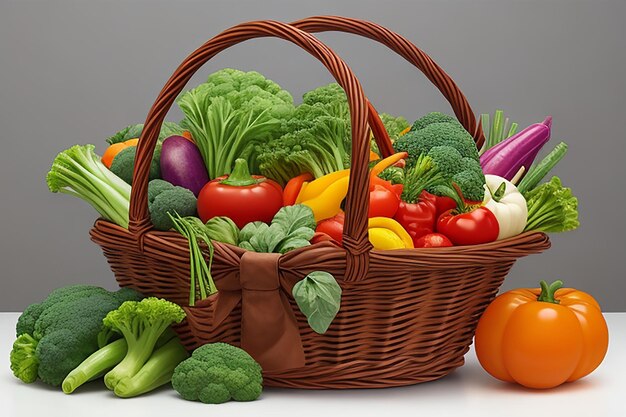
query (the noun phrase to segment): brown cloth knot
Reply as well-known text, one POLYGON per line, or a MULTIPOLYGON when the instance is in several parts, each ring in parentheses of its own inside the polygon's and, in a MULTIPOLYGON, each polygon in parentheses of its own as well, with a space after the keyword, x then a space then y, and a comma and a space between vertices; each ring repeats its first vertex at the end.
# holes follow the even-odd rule
POLYGON ((238 305, 241 304, 241 347, 249 353, 262 367, 264 371, 280 371, 303 367, 305 363, 304 350, 297 320, 289 302, 294 285, 309 273, 318 270, 325 270, 340 280, 345 272, 346 255, 344 250, 328 242, 324 242, 291 251, 283 255, 278 254, 249 252, 235 246, 214 242, 215 252, 212 274, 219 292, 210 299, 201 301, 194 307, 185 307, 189 320, 197 320, 195 312, 208 307, 213 301, 213 322, 209 324, 213 330, 217 329, 238 305))

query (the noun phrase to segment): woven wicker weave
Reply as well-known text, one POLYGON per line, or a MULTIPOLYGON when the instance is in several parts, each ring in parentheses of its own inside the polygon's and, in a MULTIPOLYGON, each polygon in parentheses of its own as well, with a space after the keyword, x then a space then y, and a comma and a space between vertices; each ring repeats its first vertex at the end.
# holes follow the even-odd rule
POLYGON ((465 98, 453 81, 424 53, 404 38, 378 25, 360 20, 337 17, 313 17, 290 24, 271 21, 251 22, 235 26, 214 37, 190 55, 176 70, 159 95, 148 115, 139 143, 131 200, 129 230, 99 219, 91 231, 92 240, 101 246, 120 285, 132 287, 146 294, 167 298, 184 306, 188 319, 176 328, 183 342, 190 350, 208 342, 223 341, 244 347, 263 365, 265 385, 316 389, 333 388, 368 388, 406 385, 438 379, 461 365, 472 339, 478 317, 493 298, 507 273, 517 258, 546 250, 550 245, 547 236, 541 233, 525 233, 516 237, 483 245, 450 248, 373 251, 367 237, 369 125, 374 133, 382 153, 386 155, 393 150, 378 116, 366 99, 358 81, 343 61, 327 47, 307 32, 335 30, 353 33, 376 40, 391 48, 417 67, 436 85, 448 100, 460 121, 480 144, 485 139, 465 98), (249 39, 270 36, 277 37, 296 44, 318 59, 346 91, 352 119, 353 162, 347 199, 343 249, 326 242, 278 255, 252 253, 216 241, 212 272, 219 292, 191 307, 187 306, 189 290, 189 257, 187 241, 177 233, 151 231, 147 206, 147 188, 150 160, 161 125, 174 100, 194 73, 208 60, 224 49, 249 39), (313 333, 291 296, 292 285, 314 270, 328 271, 336 277, 343 290, 340 311, 324 336, 313 333))

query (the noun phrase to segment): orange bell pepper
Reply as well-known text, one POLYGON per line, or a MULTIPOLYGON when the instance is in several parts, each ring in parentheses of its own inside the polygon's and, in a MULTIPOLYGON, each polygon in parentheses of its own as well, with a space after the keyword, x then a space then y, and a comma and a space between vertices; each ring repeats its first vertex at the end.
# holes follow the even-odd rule
POLYGON ((130 146, 137 146, 138 138, 133 138, 135 139, 131 139, 121 142, 115 143, 109 146, 104 153, 101 159, 102 163, 108 168, 110 168, 114 158, 122 150, 130 146))
POLYGON ((559 280, 549 286, 545 281, 541 281, 541 288, 512 290, 498 296, 488 307, 479 321, 475 336, 476 354, 483 368, 494 377, 504 381, 515 382, 530 388, 542 389, 555 387, 565 382, 574 381, 587 375, 599 366, 607 352, 608 344, 608 329, 599 305, 589 294, 570 288, 560 288, 563 283, 559 280))

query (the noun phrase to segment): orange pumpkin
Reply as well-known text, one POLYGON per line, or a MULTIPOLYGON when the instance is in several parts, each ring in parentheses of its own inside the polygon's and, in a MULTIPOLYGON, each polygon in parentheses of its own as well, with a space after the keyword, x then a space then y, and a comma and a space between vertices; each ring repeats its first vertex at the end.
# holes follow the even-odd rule
POLYGON ((494 377, 504 381, 515 382, 530 388, 551 388, 586 376, 599 366, 605 356, 608 346, 608 329, 599 305, 589 294, 570 288, 559 288, 564 284, 559 280, 549 286, 545 281, 541 281, 541 288, 512 290, 498 296, 488 307, 480 319, 476 330, 475 341, 476 354, 483 368, 494 377))

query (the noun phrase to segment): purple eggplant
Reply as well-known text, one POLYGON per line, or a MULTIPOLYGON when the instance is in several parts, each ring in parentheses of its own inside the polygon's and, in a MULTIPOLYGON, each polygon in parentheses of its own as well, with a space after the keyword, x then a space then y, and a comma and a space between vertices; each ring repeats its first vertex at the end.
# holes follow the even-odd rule
POLYGON ((161 175, 164 180, 176 185, 190 190, 197 196, 202 188, 209 180, 206 168, 203 159, 197 146, 189 140, 182 136, 170 136, 163 141, 161 152, 160 161, 161 175))
POLYGON ((480 156, 480 163, 484 173, 487 174, 497 175, 510 181, 523 166, 527 171, 537 156, 542 147, 549 141, 551 131, 552 117, 548 116, 543 122, 534 124, 524 129, 518 133, 492 147, 480 156))

